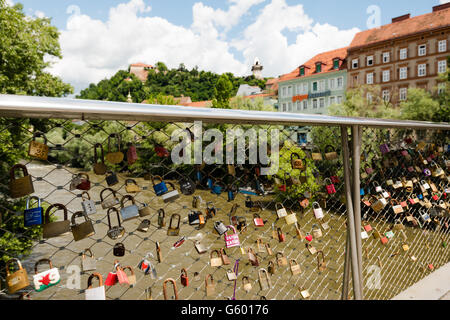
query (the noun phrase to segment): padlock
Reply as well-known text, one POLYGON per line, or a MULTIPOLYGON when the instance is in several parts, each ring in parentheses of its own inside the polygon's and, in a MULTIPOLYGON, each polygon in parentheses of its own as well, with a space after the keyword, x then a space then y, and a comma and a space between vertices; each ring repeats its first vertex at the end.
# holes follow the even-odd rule
POLYGON ((303 160, 301 159, 299 154, 297 153, 292 153, 291 156, 291 165, 292 169, 297 169, 303 171, 305 170, 305 165, 303 160), (297 158, 295 159, 294 160, 294 155, 297 158))
POLYGON ((108 209, 107 213, 108 225, 109 228, 107 232, 108 237, 112 239, 112 240, 116 240, 122 237, 125 233, 125 229, 121 224, 119 213, 118 209, 117 209, 113 207, 108 209), (115 212, 117 217, 118 225, 113 227, 111 226, 110 213, 111 212, 115 212))
POLYGON ((227 226, 224 225, 222 221, 216 221, 214 224, 214 229, 219 233, 217 234, 222 235, 227 232, 228 229, 227 226))
POLYGON ((168 150, 162 146, 160 145, 155 145, 155 152, 157 155, 157 156, 161 158, 165 158, 169 157, 170 154, 168 150))
POLYGON ((20 290, 25 288, 30 285, 26 269, 23 268, 20 260, 14 258, 7 261, 6 266, 6 285, 10 294, 12 294, 20 290), (17 270, 11 273, 10 267, 11 263, 15 262, 17 265, 17 270))
POLYGON ((291 259, 289 262, 290 266, 290 269, 293 276, 300 274, 302 272, 300 266, 295 259, 291 259))
POLYGON ((200 205, 200 200, 199 196, 193 196, 192 206, 194 209, 198 209, 200 205))
POLYGON ((270 246, 271 245, 267 243, 265 244, 266 250, 268 255, 272 255, 273 254, 272 250, 270 246))
POLYGON ((240 243, 239 236, 234 226, 227 226, 227 230, 225 233, 224 236, 226 248, 230 248, 238 246, 240 246, 240 243), (229 235, 226 233, 228 230, 229 229, 233 230, 233 234, 229 235))
POLYGON ((393 199, 391 199, 390 203, 392 207, 394 214, 399 214, 404 212, 403 208, 398 201, 399 200, 393 199))
POLYGON ((361 231, 361 239, 365 240, 363 239, 368 239, 369 237, 367 232, 363 229, 363 231, 361 231))
POLYGON ((387 202, 385 198, 381 197, 376 199, 378 200, 376 201, 372 204, 371 208, 377 213, 381 212, 385 207, 387 204, 387 202))
POLYGON ((71 232, 70 223, 68 219, 68 214, 67 209, 64 205, 60 204, 54 204, 47 208, 44 216, 43 227, 43 238, 47 239, 50 238, 59 236, 71 232), (64 220, 62 221, 50 222, 50 213, 53 208, 57 208, 57 210, 63 210, 64 214, 64 220))
POLYGON ((368 232, 372 231, 372 229, 371 225, 364 221, 363 222, 363 226, 366 232, 368 232))
POLYGON ((121 203, 120 202, 116 195, 116 193, 113 189, 109 188, 106 188, 102 190, 100 194, 100 198, 101 204, 103 209, 108 209, 117 205, 121 203), (106 191, 110 191, 112 195, 112 198, 106 199, 103 196, 106 191))
POLYGON ((34 287, 37 292, 40 292, 46 289, 59 283, 61 278, 59 273, 58 268, 53 268, 52 263, 50 259, 41 259, 35 263, 34 271, 35 269, 35 275, 33 275, 33 279, 34 287), (49 269, 45 271, 38 273, 38 265, 39 265, 44 263, 49 264, 49 269))
POLYGON ((135 201, 133 197, 129 195, 126 195, 122 197, 121 202, 121 206, 120 213, 124 222, 139 217, 139 209, 135 203, 135 201), (132 205, 125 207, 124 204, 129 199, 132 203, 132 205))
POLYGON ((262 253, 265 252, 265 248, 264 243, 262 238, 259 238, 256 240, 257 248, 258 253, 262 253))
POLYGON ((103 284, 103 279, 101 274, 95 272, 90 275, 88 279, 87 288, 85 291, 85 300, 106 300, 105 288, 103 284), (98 286, 94 288, 92 284, 93 278, 97 278, 99 282, 98 286))
POLYGON ((285 217, 285 221, 287 225, 289 225, 293 224, 297 222, 297 217, 295 213, 291 210, 290 209, 291 214, 290 214, 285 217))
POLYGON ((191 195, 195 193, 196 187, 195 183, 188 177, 183 177, 183 178, 179 180, 180 189, 183 195, 191 195))
POLYGON ((130 284, 129 281, 128 277, 121 266, 118 260, 115 260, 114 262, 115 266, 115 270, 119 284, 123 284, 128 285, 130 284))
POLYGON ((181 284, 185 287, 187 287, 189 284, 189 280, 187 272, 188 271, 184 268, 181 269, 181 274, 180 278, 181 284))
POLYGON ((123 243, 116 243, 113 247, 113 255, 119 257, 121 257, 125 255, 125 247, 123 243))
POLYGON ((409 250, 409 245, 405 243, 403 243, 402 246, 403 251, 405 251, 405 252, 409 250))
POLYGON ((20 164, 15 164, 10 170, 10 181, 9 186, 10 194, 12 198, 20 198, 30 194, 34 193, 34 188, 32 180, 31 175, 29 175, 27 169, 24 165, 20 164), (24 177, 19 178, 15 178, 15 173, 16 169, 21 169, 24 177))
POLYGON ((177 191, 173 183, 170 182, 166 183, 172 187, 172 191, 168 191, 162 195, 162 198, 165 203, 173 202, 174 201, 180 197, 178 190, 177 191))
POLYGON ((220 250, 220 253, 223 265, 229 265, 231 263, 224 249, 222 247, 220 250))
POLYGON ((107 171, 105 179, 108 185, 108 186, 112 186, 118 184, 119 181, 117 175, 112 171, 107 171))
POLYGON ((274 262, 273 261, 269 261, 267 271, 268 269, 268 272, 272 275, 274 275, 276 272, 276 267, 274 262))
POLYGON ((207 250, 205 246, 201 243, 199 242, 201 241, 196 241, 195 243, 195 247, 198 253, 201 254, 205 253, 207 250))
POLYGON ((313 207, 313 211, 316 219, 320 219, 324 218, 324 214, 322 208, 321 208, 319 203, 318 202, 314 202, 312 205, 313 207))
POLYGON ((382 193, 381 191, 382 196, 386 199, 390 198, 390 194, 384 189, 382 189, 382 193))
POLYGON ((215 285, 213 277, 211 274, 208 274, 205 278, 205 284, 206 296, 211 296, 214 294, 215 290, 215 285), (210 282, 208 282, 208 279, 210 279, 210 282))
POLYGON ((96 270, 96 262, 97 262, 92 252, 88 247, 87 249, 85 249, 81 256, 81 263, 82 271, 85 271, 83 272, 89 271, 96 270), (87 256, 86 253, 89 252, 90 256, 87 256))
POLYGON ((94 226, 93 226, 92 222, 84 212, 80 211, 74 213, 71 218, 71 224, 72 222, 71 230, 75 241, 79 241, 95 234, 94 226), (76 223, 75 220, 78 217, 84 217, 85 221, 79 224, 76 223))
POLYGON ((323 236, 321 228, 316 224, 313 224, 312 229, 312 233, 315 239, 321 238, 323 236))
POLYGON ((264 222, 262 218, 258 215, 260 214, 254 213, 253 215, 254 219, 253 220, 256 227, 262 227, 264 226, 264 222))
POLYGON ((253 206, 253 202, 250 196, 246 196, 245 205, 246 208, 252 208, 253 206))
POLYGON ((136 181, 137 180, 131 179, 126 179, 125 184, 125 188, 127 193, 136 193, 141 191, 141 190, 136 181))
POLYGON ((82 200, 81 205, 84 213, 88 215, 93 214, 94 214, 97 212, 95 202, 92 200, 91 199, 89 193, 86 191, 84 191, 81 195, 82 200), (84 197, 87 196, 87 198, 84 197))
POLYGON ((222 179, 214 179, 210 189, 213 194, 220 195, 222 192, 222 188, 223 190, 222 183, 223 185, 222 179))
POLYGON ((287 212, 285 208, 282 203, 277 203, 276 202, 275 207, 277 214, 278 218, 282 218, 287 216, 287 212))
POLYGON ((161 228, 165 227, 166 223, 165 222, 165 212, 163 208, 160 208, 157 213, 158 213, 158 227, 161 228))
POLYGON ((333 147, 332 145, 327 145, 324 150, 326 160, 334 160, 338 158, 338 154, 337 153, 333 147))
POLYGON ((398 231, 403 230, 405 230, 405 226, 403 224, 400 219, 396 219, 393 226, 393 229, 398 231))
POLYGON ((237 280, 237 277, 235 272, 231 270, 227 270, 227 277, 229 281, 232 281, 237 280))
POLYGON ((326 185, 326 189, 328 194, 335 194, 336 192, 335 186, 334 185, 330 179, 328 178, 327 177, 324 181, 326 185), (328 179, 329 183, 327 181, 328 179))
POLYGON ((241 233, 244 233, 247 229, 247 225, 246 218, 242 216, 238 217, 235 218, 237 218, 236 222, 236 226, 237 230, 241 233))
POLYGON ((167 231, 167 235, 170 236, 178 236, 179 234, 180 228, 181 216, 178 214, 172 214, 171 218, 170 219, 169 226, 167 231), (176 226, 173 226, 173 222, 174 218, 178 218, 178 222, 176 226))
POLYGON ((137 160, 138 159, 136 147, 131 143, 128 143, 127 146, 128 146, 127 155, 127 159, 128 165, 133 165, 137 160))
POLYGON ((303 198, 305 199, 298 200, 300 206, 304 209, 306 209, 309 205, 309 200, 307 198, 303 198))
POLYGON ((315 148, 314 146, 311 152, 311 156, 314 161, 322 161, 323 159, 322 154, 319 148, 316 146, 315 148), (315 151, 317 152, 314 152, 315 151))
POLYGON ((326 263, 323 251, 318 251, 317 258, 318 271, 321 272, 325 271, 326 267, 326 263))
POLYGON ((75 185, 75 189, 88 191, 91 187, 91 183, 89 177, 89 175, 85 173, 79 173, 78 175, 80 178, 79 183, 75 185))
POLYGON ((159 263, 161 263, 163 261, 162 252, 160 245, 158 241, 157 240, 155 244, 156 246, 157 258, 159 263))
POLYGON ((115 285, 118 281, 118 278, 116 272, 116 266, 119 264, 115 264, 113 270, 114 271, 109 272, 105 280, 104 285, 107 286, 111 286, 115 285))
POLYGON ((132 286, 136 284, 136 276, 132 267, 130 266, 125 266, 123 269, 123 271, 128 270, 130 271, 130 275, 127 275, 128 283, 131 287, 132 286))
POLYGON ((419 214, 421 219, 424 223, 431 222, 431 219, 429 213, 423 210, 419 210, 419 214))
POLYGON ((29 156, 38 159, 46 161, 48 157, 49 149, 48 145, 47 144, 47 139, 45 135, 42 132, 36 131, 33 135, 32 141, 30 141, 28 153, 29 156), (42 136, 44 140, 44 143, 43 143, 36 141, 36 137, 40 137, 42 136))
POLYGON ((387 244, 389 240, 386 236, 382 237, 381 236, 380 240, 383 245, 387 244))
POLYGON ((252 290, 252 286, 251 284, 248 276, 245 276, 242 278, 243 288, 247 293, 251 291, 252 290))
POLYGON ((313 255, 317 253, 317 249, 309 243, 306 243, 305 245, 309 252, 313 255))
POLYGON ((248 248, 247 250, 248 258, 252 266, 259 266, 259 261, 258 257, 252 248, 248 248))
POLYGON ((160 176, 152 176, 151 180, 152 180, 153 187, 154 191, 157 196, 161 196, 168 191, 168 189, 165 183, 160 176), (156 184, 155 183, 155 179, 159 180, 160 182, 156 184))
POLYGON ((310 297, 310 294, 308 290, 305 290, 299 289, 300 293, 304 300, 305 299, 306 299, 310 297))
POLYGON ((118 164, 122 162, 124 158, 124 154, 120 151, 120 146, 121 142, 120 135, 117 133, 113 133, 109 135, 108 140, 108 152, 106 156, 106 160, 111 163, 114 164, 118 164), (112 152, 111 145, 111 138, 116 138, 117 151, 116 152, 112 152))
POLYGON ((276 257, 277 265, 281 267, 282 266, 287 266, 288 264, 287 259, 284 255, 283 252, 277 252, 276 257))
POLYGON ((26 209, 24 211, 24 225, 25 227, 29 227, 42 224, 43 213, 43 209, 41 206, 41 201, 39 197, 35 196, 32 196, 27 199, 26 205, 26 209), (30 208, 30 203, 32 199, 36 200, 37 207, 35 208, 30 208))
POLYGON ((100 143, 96 143, 94 146, 94 163, 93 170, 95 174, 99 175, 103 175, 105 174, 107 170, 107 166, 105 165, 104 158, 104 151, 102 146, 100 143), (100 148, 101 154, 101 162, 98 162, 98 159, 97 148, 100 148))
POLYGON ((280 242, 284 242, 286 241, 286 237, 284 233, 282 231, 280 227, 277 228, 278 241, 280 242))
POLYGON ((146 204, 144 203, 140 209, 139 207, 139 216, 142 217, 148 216, 151 215, 151 211, 150 207, 146 204))
MULTIPOLYGON (((206 207, 206 214, 208 219, 213 218, 216 214, 216 208, 215 208, 213 203, 211 202, 207 202, 206 207)), ((235 206, 232 207, 235 208, 235 206)))
POLYGON ((385 144, 380 145, 379 147, 380 151, 382 154, 386 154, 390 152, 390 150, 389 145, 385 143, 385 144))
POLYGON ((271 283, 270 279, 269 274, 266 269, 262 268, 258 271, 258 274, 261 290, 267 290, 271 288, 271 283), (263 275, 264 273, 264 277, 263 275))

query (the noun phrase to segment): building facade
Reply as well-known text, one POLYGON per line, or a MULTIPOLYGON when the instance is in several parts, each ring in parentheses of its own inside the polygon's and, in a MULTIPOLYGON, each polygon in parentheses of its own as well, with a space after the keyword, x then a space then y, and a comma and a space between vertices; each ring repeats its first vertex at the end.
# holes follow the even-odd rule
POLYGON ((317 55, 313 58, 290 73, 285 75, 280 76, 278 83, 278 112, 302 113, 313 114, 326 114, 330 105, 341 103, 345 98, 345 93, 347 81, 347 68, 346 64, 347 48, 342 48, 317 55))
MULTIPOLYGON (((356 34, 348 49, 348 74, 347 87, 350 88, 362 85, 379 85, 381 89, 381 95, 384 100, 396 104, 407 99, 408 88, 421 88, 431 91, 444 89, 446 85, 439 81, 439 74, 445 72, 447 68, 447 57, 450 53, 449 49, 450 31, 450 3, 433 7, 433 12, 419 16, 411 18, 409 14, 392 19, 392 23, 381 27, 364 31, 356 34)), ((371 98, 369 92, 367 98, 371 98)))

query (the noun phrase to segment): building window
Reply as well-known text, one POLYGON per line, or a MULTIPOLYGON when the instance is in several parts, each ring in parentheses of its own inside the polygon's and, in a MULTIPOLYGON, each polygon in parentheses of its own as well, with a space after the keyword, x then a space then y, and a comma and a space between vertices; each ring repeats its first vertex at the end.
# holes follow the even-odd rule
POLYGON ((383 71, 383 82, 389 82, 390 80, 390 70, 387 70, 383 71))
POLYGON ((359 60, 357 59, 353 59, 352 62, 352 69, 357 69, 359 66, 359 60))
POLYGON ((317 109, 318 105, 318 100, 317 99, 313 99, 313 109, 317 109))
POLYGON ((319 85, 319 91, 321 92, 325 91, 325 80, 320 80, 319 85))
POLYGON ((407 79, 407 67, 403 67, 399 69, 399 79, 402 80, 407 79))
POLYGON ((366 76, 366 83, 369 84, 373 84, 373 73, 368 73, 366 76))
POLYGON ((282 112, 286 112, 286 105, 287 104, 283 103, 282 108, 282 112))
POLYGON ((289 105, 289 112, 292 112, 293 111, 292 107, 292 103, 290 101, 288 105, 289 105))
POLYGON ((368 56, 367 59, 367 66, 373 66, 374 62, 373 56, 368 56))
POLYGON ((372 102, 372 100, 373 98, 371 93, 367 93, 366 98, 368 103, 371 104, 372 102))
POLYGON ((292 97, 293 93, 292 92, 292 86, 289 86, 288 89, 288 97, 292 97))
POLYGON ((418 67, 418 76, 421 77, 426 76, 426 64, 419 64, 418 67))
POLYGON ((383 90, 382 93, 382 97, 385 102, 388 102, 390 99, 390 91, 388 90, 383 90))
POLYGON ((313 91, 313 92, 317 92, 318 90, 318 82, 313 82, 313 89, 312 87, 313 91))
POLYGON ((335 69, 339 69, 339 61, 340 63, 339 59, 335 59, 333 62, 333 68, 335 69))
POLYGON ((418 56, 425 56, 426 54, 426 45, 420 45, 418 48, 418 56))
POLYGON ((438 62, 438 73, 445 73, 447 70, 447 61, 445 60, 443 60, 438 62))
POLYGON ((446 52, 447 50, 447 40, 442 40, 438 42, 438 52, 446 52))
POLYGON ((383 63, 389 63, 390 61, 390 53, 388 52, 384 52, 383 55, 383 63))
POLYGON ((304 76, 305 74, 305 69, 306 68, 302 67, 300 69, 300 76, 304 76))
POLYGON ((337 88, 342 88, 343 86, 343 82, 344 78, 342 77, 338 77, 337 80, 337 88))
POLYGON ((319 63, 316 63, 316 73, 320 73, 321 71, 321 65, 323 64, 319 63))
POLYGON ((325 106, 325 98, 320 98, 319 100, 319 104, 320 108, 324 108, 325 106))
POLYGON ((439 83, 438 85, 438 89, 437 91, 439 95, 444 93, 446 89, 446 83, 439 83))
POLYGON ((296 106, 296 110, 297 112, 301 111, 301 102, 299 101, 297 101, 296 106))
POLYGON ((287 96, 287 89, 288 88, 284 87, 282 89, 282 96, 285 97, 287 96))
POLYGON ((334 79, 329 79, 329 86, 330 90, 334 90, 336 85, 336 79, 332 78, 334 79))
POLYGON ((329 104, 332 105, 336 103, 336 98, 333 96, 329 98, 329 104))
POLYGON ((407 94, 408 88, 400 88, 399 91, 399 100, 402 101, 406 101, 407 99, 407 94))
POLYGON ((407 59, 407 48, 402 48, 400 51, 400 60, 404 60, 407 59))
POLYGON ((303 102, 303 110, 307 110, 308 106, 308 102, 309 101, 305 100, 303 102))
POLYGON ((337 104, 341 104, 342 102, 342 96, 337 96, 337 104))

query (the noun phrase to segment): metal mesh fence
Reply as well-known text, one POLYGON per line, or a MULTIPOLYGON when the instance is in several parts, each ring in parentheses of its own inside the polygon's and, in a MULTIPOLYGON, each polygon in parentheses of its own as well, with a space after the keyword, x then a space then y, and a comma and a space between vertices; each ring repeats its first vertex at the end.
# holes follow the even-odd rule
MULTIPOLYGON (((150 290, 152 299, 163 299, 163 281, 174 278, 179 299, 230 299, 235 294, 235 299, 341 299, 347 232, 347 213, 344 199, 343 171, 339 128, 326 128, 315 133, 316 145, 299 146, 294 127, 264 126, 260 128, 280 131, 279 170, 275 176, 259 176, 260 166, 246 164, 230 167, 226 165, 174 165, 169 156, 175 144, 170 138, 173 130, 189 128, 195 132, 193 123, 153 123, 141 122, 49 120, 38 129, 45 135, 49 149, 48 159, 44 161, 26 157, 22 160, 32 178, 36 196, 41 199, 44 210, 54 204, 62 204, 67 208, 69 217, 82 210, 82 190, 70 188, 75 174, 86 173, 90 182, 89 196, 95 203, 96 213, 88 214, 96 233, 76 242, 71 232, 53 238, 34 240, 31 234, 43 226, 26 228, 19 234, 10 234, 10 221, 24 218, 23 208, 12 205, 8 194, 1 194, 6 204, 2 206, 1 236, 31 240, 31 254, 23 256, 0 249, 5 257, 20 259, 28 274, 30 285, 15 294, 28 293, 32 299, 84 299, 89 276, 94 272, 101 273, 104 281, 113 270, 117 259, 122 267, 131 266, 136 277, 135 285, 118 284, 106 287, 106 299, 147 299, 146 290, 150 290), (105 188, 113 188, 119 200, 126 195, 132 195, 140 210, 145 203, 149 207, 150 215, 120 222, 126 231, 121 239, 113 240, 107 234, 109 229, 107 211, 102 206, 100 195, 105 188), (115 165, 105 160, 106 167, 117 176, 118 183, 111 186, 107 183, 107 175, 93 173, 95 144, 100 143, 107 154, 118 152, 115 133, 120 137, 120 144, 124 159, 115 165), (62 278, 58 284, 40 292, 33 290, 34 264, 41 259, 50 259, 62 278), (219 221, 237 228, 241 246, 225 248, 224 235, 219 235, 214 226, 219 221), (179 194, 177 199, 167 202, 155 194, 153 177, 160 176, 168 187, 168 195, 173 184, 179 194), (82 253, 89 248, 96 261, 96 270, 82 271, 79 284, 76 277, 82 265, 82 253), (168 230, 172 214, 180 214, 179 236, 168 236, 168 230), (220 259, 222 266, 211 267, 211 253, 224 249, 230 261, 220 259), (188 216, 193 211, 201 212, 207 223, 201 226, 190 224, 188 216), (186 195, 181 192, 180 186, 187 178, 197 186, 194 194, 186 195), (295 213, 297 224, 288 224, 286 218, 276 215, 282 204, 288 214, 295 213), (155 267, 155 273, 146 274, 138 268, 145 257, 155 267), (269 272, 270 283, 268 288, 258 279, 261 268, 269 272), (127 192, 126 179, 134 179, 140 190, 136 193, 127 192), (294 153, 298 153, 306 169, 293 169, 294 153), (116 243, 124 243, 125 255, 118 257, 113 254, 116 243), (210 274, 214 282, 212 293, 207 296, 205 279, 210 274), (234 267, 239 259, 237 281, 227 279, 234 267), (182 286, 181 275, 183 267, 189 279, 188 286, 182 286), (250 262, 249 249, 253 250, 258 260, 257 267, 250 262), (265 225, 257 227, 254 222, 254 213, 259 214, 265 225), (145 219, 150 220, 147 231, 137 230, 145 219), (159 209, 165 212, 164 226, 159 226, 159 209), (243 277, 248 277, 252 289, 244 290, 243 277), (195 245, 197 241, 205 247, 205 253, 199 253, 195 245), (130 161, 133 146, 137 151, 137 161, 130 161), (160 244, 162 259, 158 259, 156 244, 160 244), (207 207, 214 208, 216 213, 208 217, 207 207), (199 199, 197 208, 192 207, 194 195, 199 199), (277 228, 285 235, 285 241, 280 241, 277 228), (317 220, 319 206, 325 217, 317 220), (186 241, 177 247, 173 245, 183 237, 186 241), (295 272, 297 263, 302 272, 295 272), (320 265, 323 252, 325 263, 320 265)), ((365 299, 388 299, 426 275, 425 269, 430 263, 436 268, 448 262, 449 252, 442 242, 448 242, 448 210, 433 219, 439 220, 439 228, 433 222, 425 224, 420 220, 421 204, 409 205, 404 211, 412 214, 417 222, 406 222, 407 214, 393 215, 390 203, 377 213, 362 203, 363 220, 383 234, 392 228, 396 219, 402 219, 404 230, 394 230, 394 235, 385 246, 369 232, 369 239, 363 240, 365 292, 365 299), (403 251, 403 234, 410 249, 403 251), (374 269, 381 264, 381 270, 374 269)), ((404 188, 395 189, 387 183, 390 177, 395 183, 404 173, 407 180, 414 175, 401 168, 405 161, 376 168, 388 156, 380 154, 378 141, 389 141, 393 161, 396 148, 393 139, 402 139, 392 131, 366 130, 363 136, 363 151, 373 169, 373 174, 362 175, 365 194, 378 195, 372 188, 373 181, 378 181, 394 200, 408 201, 404 188)), ((448 186, 444 150, 436 151, 440 155, 433 159, 444 171, 444 177, 429 177, 439 190, 439 200, 447 201, 445 190, 448 186)), ((38 126, 32 131, 23 121, 23 126, 13 122, 0 129, 4 132, 19 130, 27 137, 19 147, 26 153, 38 126)), ((261 127, 249 126, 204 124, 202 129, 256 129, 261 127)), ((426 159, 432 150, 430 146, 437 137, 421 136, 413 141, 427 141, 423 155, 426 159)), ((416 142, 410 142, 411 160, 417 160, 416 142)), ((62 211, 54 211, 54 220, 63 221, 62 211)), ((168 283, 167 296, 174 299, 173 287, 168 283)), ((111 213, 111 226, 117 225, 116 214, 111 213)), ((8 189, 8 179, 1 182, 3 188, 8 189)), ((4 263, 0 274, 5 277, 4 263)), ((41 264, 39 272, 48 268, 41 264)), ((247 159, 250 146, 246 144, 247 159)), ((120 203, 114 207, 120 210, 120 203)), ((36 140, 43 142, 37 135, 36 140)))

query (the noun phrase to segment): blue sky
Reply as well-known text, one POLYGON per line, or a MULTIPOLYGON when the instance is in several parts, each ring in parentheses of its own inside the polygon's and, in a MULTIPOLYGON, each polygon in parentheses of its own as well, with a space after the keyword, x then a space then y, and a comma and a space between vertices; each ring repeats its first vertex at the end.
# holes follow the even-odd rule
POLYGON ((201 69, 217 72, 231 72, 241 75, 248 74, 255 57, 259 57, 264 67, 263 76, 276 76, 290 71, 318 53, 347 46, 357 32, 368 28, 367 22, 369 17, 366 10, 372 5, 378 6, 382 25, 390 22, 392 18, 408 13, 415 16, 431 12, 432 7, 446 0, 363 0, 357 1, 303 0, 86 0, 8 0, 23 3, 26 14, 51 17, 53 22, 61 31, 60 41, 64 59, 56 62, 51 71, 74 85, 77 91, 114 74, 117 70, 126 68, 131 62, 143 62, 152 64, 162 60, 170 67, 175 67, 182 62, 190 69, 196 65, 201 69))

